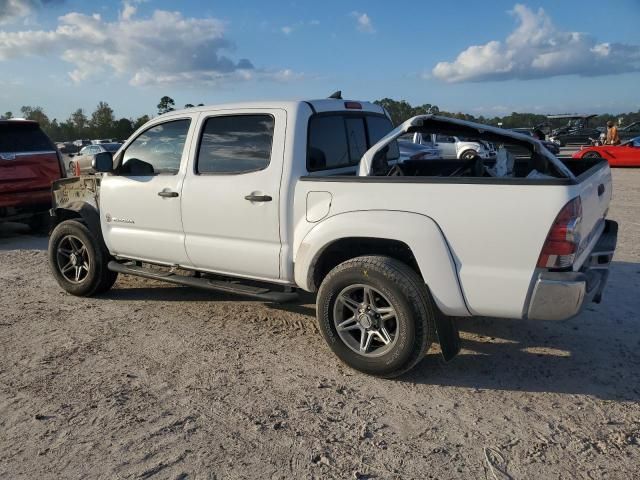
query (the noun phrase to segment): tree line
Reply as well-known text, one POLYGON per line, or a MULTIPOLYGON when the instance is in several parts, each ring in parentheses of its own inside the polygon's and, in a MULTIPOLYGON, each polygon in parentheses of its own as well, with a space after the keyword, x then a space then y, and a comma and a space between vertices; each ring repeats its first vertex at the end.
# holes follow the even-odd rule
MULTIPOLYGON (((101 101, 89 116, 81 107, 77 109, 65 120, 59 122, 56 118, 50 119, 40 106, 22 106, 19 117, 37 121, 53 141, 72 141, 78 139, 91 139, 106 138, 124 140, 151 118, 148 114, 135 118, 116 118, 113 110, 107 102, 101 101)), ((548 122, 546 115, 513 112, 509 115, 489 117, 473 115, 459 112, 455 113, 440 110, 437 105, 427 104, 413 106, 405 100, 397 101, 387 97, 373 102, 388 110, 394 126, 413 116, 424 114, 436 114, 505 128, 534 127, 548 122)), ((639 111, 615 115, 611 114, 601 114, 590 121, 593 126, 604 126, 608 120, 618 121, 623 126, 640 120, 640 109, 639 111)), ((173 111, 176 103, 170 96, 163 96, 156 107, 158 115, 173 111)), ((552 128, 565 124, 567 120, 556 120, 551 122, 552 128)), ((0 118, 9 119, 14 117, 13 112, 7 112, 0 118)), ((187 103, 183 108, 191 108, 197 105, 187 103)))
MULTIPOLYGON (((565 125, 567 120, 558 119, 550 121, 547 116, 542 114, 513 112, 509 115, 492 117, 478 116, 460 112, 449 112, 441 110, 437 105, 427 104, 413 106, 404 100, 398 101, 388 98, 373 102, 383 107, 389 112, 394 125, 398 125, 409 118, 417 115, 428 114, 436 114, 449 117, 505 128, 531 128, 546 124, 554 128, 565 125)), ((593 127, 604 126, 610 120, 618 122, 622 126, 627 125, 640 120, 640 110, 639 111, 619 114, 600 114, 589 121, 593 127)))

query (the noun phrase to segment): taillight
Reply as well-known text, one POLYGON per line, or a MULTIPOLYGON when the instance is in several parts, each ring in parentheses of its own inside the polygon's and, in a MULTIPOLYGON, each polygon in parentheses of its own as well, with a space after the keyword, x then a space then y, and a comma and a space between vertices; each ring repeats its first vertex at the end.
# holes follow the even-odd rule
POLYGON ((74 162, 74 176, 78 177, 82 174, 81 173, 79 162, 75 161, 77 162, 74 162))
POLYGON ((358 102, 350 101, 346 101, 344 104, 346 109, 356 109, 360 110, 362 109, 362 105, 358 102))
POLYGON ((540 268, 564 268, 569 267, 573 264, 580 241, 578 230, 582 217, 582 207, 580 197, 576 197, 565 205, 556 218, 548 234, 540 255, 537 266, 540 268))

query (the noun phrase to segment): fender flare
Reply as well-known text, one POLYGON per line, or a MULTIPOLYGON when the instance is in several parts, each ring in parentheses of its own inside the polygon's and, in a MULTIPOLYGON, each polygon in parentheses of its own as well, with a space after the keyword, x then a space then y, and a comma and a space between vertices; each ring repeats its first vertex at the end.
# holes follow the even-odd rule
POLYGON ((105 250, 107 250, 102 233, 100 221, 100 215, 98 209, 90 203, 82 201, 76 201, 54 208, 53 211, 55 219, 54 223, 54 227, 59 223, 71 217, 80 217, 84 222, 89 230, 101 244, 105 250), (66 212, 74 212, 70 215, 64 213, 66 212))
POLYGON ((417 262, 421 274, 440 310, 447 315, 456 316, 470 316, 462 291, 457 272, 456 263, 441 229, 432 218, 413 212, 378 210, 347 212, 331 216, 315 225, 304 237, 294 255, 294 275, 296 284, 304 290, 314 291, 313 274, 318 260, 327 247, 338 240, 355 237, 363 237, 401 241, 409 247, 417 262))

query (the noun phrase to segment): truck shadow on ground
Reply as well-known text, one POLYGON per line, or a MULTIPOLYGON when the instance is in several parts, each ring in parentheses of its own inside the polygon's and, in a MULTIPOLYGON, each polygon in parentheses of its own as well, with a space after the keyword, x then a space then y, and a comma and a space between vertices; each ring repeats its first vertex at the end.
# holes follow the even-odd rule
POLYGON ((601 399, 633 401, 640 401, 640 384, 637 379, 640 368, 640 300, 638 296, 640 289, 640 264, 615 262, 602 304, 589 304, 579 316, 564 322, 548 322, 487 318, 459 319, 463 351, 447 365, 442 360, 440 354, 432 350, 421 364, 400 379, 405 382, 495 390, 534 392, 549 392, 592 395, 601 399))
POLYGON ((47 249, 48 239, 46 233, 34 234, 27 225, 20 223, 8 222, 6 223, 0 223, 0 251, 21 250, 38 250, 43 251, 47 249))
MULTIPOLYGON (((562 322, 547 322, 479 317, 457 319, 461 333, 463 349, 457 357, 446 365, 442 360, 437 347, 432 348, 423 361, 413 370, 397 380, 422 384, 497 390, 531 392, 548 392, 592 395, 600 398, 614 400, 640 401, 640 385, 637 381, 637 373, 640 368, 640 300, 637 294, 640 290, 640 264, 615 262, 602 305, 590 304, 578 317, 562 322)), ((306 321, 315 322, 315 295, 302 292, 298 301, 286 304, 267 304, 231 294, 200 290, 145 280, 149 286, 139 286, 140 279, 119 281, 115 289, 100 297, 122 300, 193 301, 211 302, 222 301, 241 301, 264 305, 268 308, 303 315, 306 321)))

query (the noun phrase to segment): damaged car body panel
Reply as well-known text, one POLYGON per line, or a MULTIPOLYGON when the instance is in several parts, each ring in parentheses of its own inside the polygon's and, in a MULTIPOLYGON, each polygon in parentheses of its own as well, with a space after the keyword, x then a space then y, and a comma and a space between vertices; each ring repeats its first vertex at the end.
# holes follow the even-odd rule
POLYGON ((529 150, 543 162, 548 162, 554 169, 553 176, 575 180, 575 175, 537 140, 532 137, 508 130, 458 119, 433 115, 418 115, 404 122, 374 145, 364 154, 359 165, 358 176, 371 176, 374 160, 379 153, 392 142, 407 133, 438 133, 448 135, 459 135, 480 140, 497 143, 511 143, 516 144, 529 150))
POLYGON ((62 179, 53 183, 52 188, 52 208, 50 212, 53 220, 53 226, 67 219, 80 217, 91 231, 99 237, 97 238, 102 238, 100 227, 99 208, 99 194, 101 177, 92 175, 86 175, 86 176, 74 177, 62 179))

